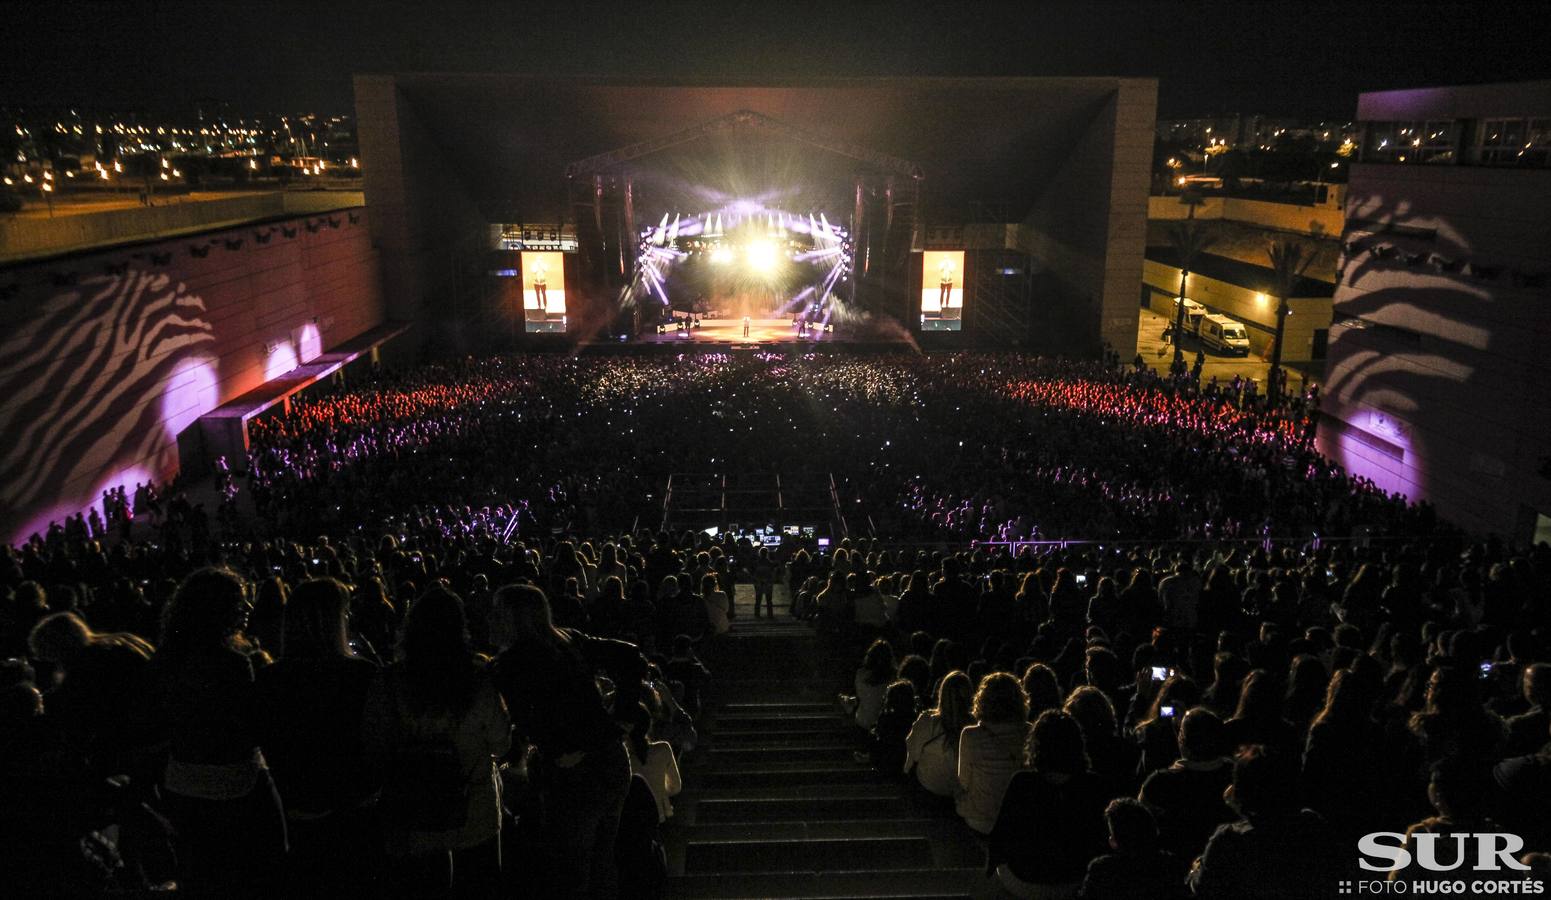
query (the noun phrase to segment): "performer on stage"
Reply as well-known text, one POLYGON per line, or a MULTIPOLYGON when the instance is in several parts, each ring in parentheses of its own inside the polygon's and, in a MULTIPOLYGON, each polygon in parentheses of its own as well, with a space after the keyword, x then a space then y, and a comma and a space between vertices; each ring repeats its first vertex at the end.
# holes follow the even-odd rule
POLYGON ((746 339, 750 337, 751 321, 751 317, 746 315, 743 319, 743 337, 746 339))
POLYGON ((532 271, 532 287, 537 307, 547 312, 547 273, 543 262, 535 260, 532 271))
POLYGON ((954 262, 950 259, 944 258, 939 265, 940 296, 939 294, 940 317, 947 317, 956 275, 954 262))

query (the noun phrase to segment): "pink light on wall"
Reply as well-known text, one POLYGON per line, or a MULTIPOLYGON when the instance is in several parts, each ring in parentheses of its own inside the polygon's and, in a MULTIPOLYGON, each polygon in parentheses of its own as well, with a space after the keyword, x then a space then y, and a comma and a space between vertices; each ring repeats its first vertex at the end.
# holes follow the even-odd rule
POLYGON ((298 329, 296 343, 299 351, 298 356, 299 362, 304 364, 312 361, 322 353, 322 340, 318 325, 310 322, 298 329))
POLYGON ((197 356, 181 360, 167 381, 163 391, 162 404, 162 421, 168 437, 174 439, 204 414, 219 406, 219 381, 217 371, 218 361, 211 357, 197 356))
POLYGON ((282 340, 271 344, 264 368, 266 380, 272 379, 291 371, 299 365, 296 349, 290 340, 282 340))

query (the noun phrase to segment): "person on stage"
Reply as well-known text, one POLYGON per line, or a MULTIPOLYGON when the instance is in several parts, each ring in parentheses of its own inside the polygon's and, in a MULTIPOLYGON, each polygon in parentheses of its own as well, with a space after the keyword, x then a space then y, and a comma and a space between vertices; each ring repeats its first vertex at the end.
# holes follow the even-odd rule
POLYGON ((547 273, 544 264, 540 261, 535 261, 532 273, 532 287, 537 308, 547 312, 547 273))
POLYGON ((747 314, 743 319, 743 337, 746 339, 750 337, 751 319, 747 314))
POLYGON ((939 279, 940 285, 939 304, 940 308, 939 317, 947 318, 956 276, 954 261, 946 258, 939 263, 939 279))

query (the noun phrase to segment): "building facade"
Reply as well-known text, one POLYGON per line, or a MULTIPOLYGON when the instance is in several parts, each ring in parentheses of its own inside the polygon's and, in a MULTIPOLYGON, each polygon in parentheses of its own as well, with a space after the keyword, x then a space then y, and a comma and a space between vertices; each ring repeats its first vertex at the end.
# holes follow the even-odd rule
POLYGON ((1440 514, 1473 531, 1524 539, 1551 534, 1551 323, 1551 81, 1372 93, 1360 96, 1361 157, 1352 167, 1330 339, 1326 400, 1320 440, 1325 453, 1386 489, 1435 504, 1440 514))

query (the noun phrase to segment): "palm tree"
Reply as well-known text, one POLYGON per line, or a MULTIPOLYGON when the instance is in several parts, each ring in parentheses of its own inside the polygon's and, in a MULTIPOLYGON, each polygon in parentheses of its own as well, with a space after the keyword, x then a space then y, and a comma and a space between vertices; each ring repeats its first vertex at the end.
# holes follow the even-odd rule
POLYGON ((1181 270, 1179 294, 1176 303, 1176 314, 1173 330, 1173 339, 1176 361, 1182 358, 1181 340, 1184 326, 1186 282, 1194 260, 1217 241, 1217 235, 1207 227, 1194 219, 1195 210, 1203 201, 1195 191, 1188 191, 1181 195, 1181 202, 1189 207, 1188 219, 1170 223, 1168 227, 1169 240, 1175 251, 1176 260, 1181 270))
POLYGON ((1277 301, 1276 314, 1276 326, 1267 385, 1270 402, 1274 405, 1279 405, 1281 398, 1281 361, 1286 317, 1290 312, 1288 299, 1296 288, 1297 283, 1314 259, 1314 252, 1301 241, 1292 239, 1280 239, 1271 242, 1267 251, 1273 274, 1272 292, 1277 301))

